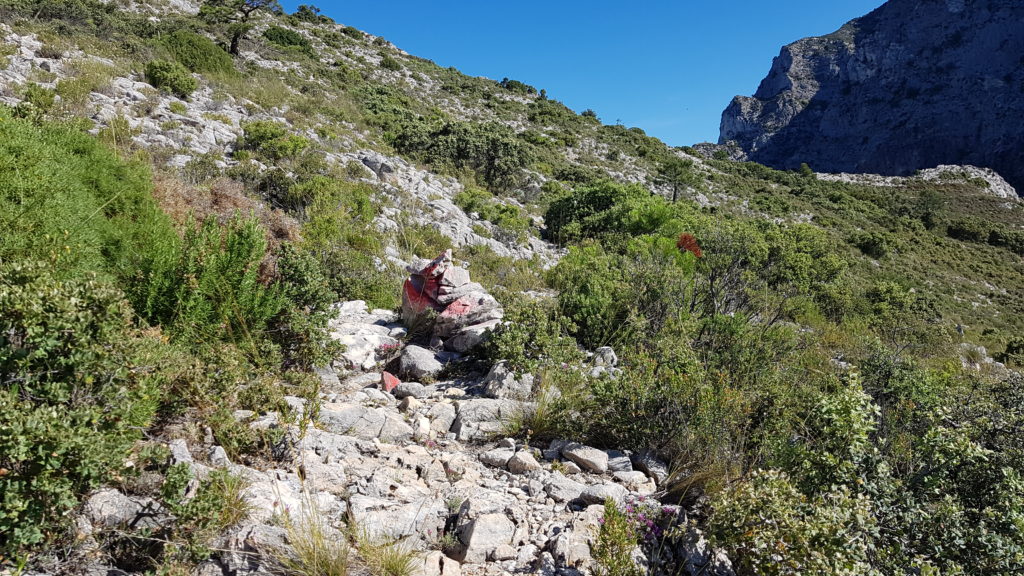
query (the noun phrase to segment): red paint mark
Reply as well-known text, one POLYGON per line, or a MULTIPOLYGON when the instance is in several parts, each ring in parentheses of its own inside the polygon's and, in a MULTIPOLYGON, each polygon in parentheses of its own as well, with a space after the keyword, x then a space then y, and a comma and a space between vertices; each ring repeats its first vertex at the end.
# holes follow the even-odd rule
POLYGON ((381 380, 380 384, 382 389, 387 392, 390 392, 398 386, 401 382, 397 377, 386 371, 381 373, 381 380))

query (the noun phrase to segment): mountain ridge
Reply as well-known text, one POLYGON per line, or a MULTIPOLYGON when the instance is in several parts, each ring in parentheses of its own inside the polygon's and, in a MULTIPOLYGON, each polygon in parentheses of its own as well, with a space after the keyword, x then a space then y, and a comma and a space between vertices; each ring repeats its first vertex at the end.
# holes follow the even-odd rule
POLYGON ((1024 76, 1019 65, 1024 57, 1024 6, 1003 0, 931 0, 927 2, 891 0, 869 14, 853 20, 829 35, 806 38, 784 46, 753 97, 737 96, 722 114, 720 144, 735 141, 751 160, 784 169, 795 169, 805 162, 818 171, 905 175, 941 164, 971 164, 996 170, 1020 191, 1024 182, 1024 172, 1017 160, 1024 147, 1024 134, 1013 120, 1024 113, 1024 76))

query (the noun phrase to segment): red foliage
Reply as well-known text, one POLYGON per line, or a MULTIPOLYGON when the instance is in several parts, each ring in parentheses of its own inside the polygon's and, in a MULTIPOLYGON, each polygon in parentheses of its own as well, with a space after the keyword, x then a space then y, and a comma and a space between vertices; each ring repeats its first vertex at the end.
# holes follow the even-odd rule
POLYGON ((677 248, 684 252, 688 251, 694 254, 694 257, 701 258, 703 254, 701 249, 697 242, 696 238, 691 234, 688 233, 684 233, 679 236, 677 243, 677 248))

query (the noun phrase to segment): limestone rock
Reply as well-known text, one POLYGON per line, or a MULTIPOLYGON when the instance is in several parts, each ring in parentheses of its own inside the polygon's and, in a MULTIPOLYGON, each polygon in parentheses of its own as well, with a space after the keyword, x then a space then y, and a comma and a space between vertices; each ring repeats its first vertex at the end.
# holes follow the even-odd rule
POLYGON ((416 379, 421 379, 427 377, 433 377, 443 369, 443 365, 437 358, 434 352, 418 346, 410 345, 403 350, 399 361, 399 376, 416 379))
POLYGON ((544 486, 544 491, 555 500, 559 502, 570 502, 574 500, 579 499, 586 487, 585 485, 565 477, 562 473, 554 472, 550 477, 544 486))
POLYGON ((484 380, 484 395, 490 398, 507 398, 517 400, 527 400, 532 393, 533 381, 533 376, 528 374, 518 379, 504 360, 493 365, 484 380))
POLYGON ((463 563, 480 563, 485 561, 498 547, 511 544, 515 531, 515 524, 504 514, 495 514, 482 515, 469 523, 461 532, 460 539, 465 548, 460 555, 463 563))
POLYGON ((571 443, 562 448, 562 455, 566 458, 574 462, 585 470, 600 474, 605 473, 608 469, 609 455, 603 451, 577 443, 571 443))
POLYGON ((589 504, 602 504, 607 500, 612 500, 618 503, 623 503, 629 494, 628 490, 620 484, 606 483, 589 485, 584 489, 580 496, 583 501, 589 504))
POLYGON ((540 465, 534 457, 529 451, 524 450, 516 453, 507 463, 507 467, 509 471, 515 474, 523 474, 541 469, 540 465))

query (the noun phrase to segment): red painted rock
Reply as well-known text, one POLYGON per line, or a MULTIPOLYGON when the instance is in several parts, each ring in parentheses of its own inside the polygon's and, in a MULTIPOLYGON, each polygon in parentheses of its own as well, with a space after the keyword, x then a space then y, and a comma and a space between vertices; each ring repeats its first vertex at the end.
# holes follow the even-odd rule
POLYGON ((397 377, 386 371, 381 373, 381 388, 386 392, 390 392, 398 386, 401 382, 397 377))

